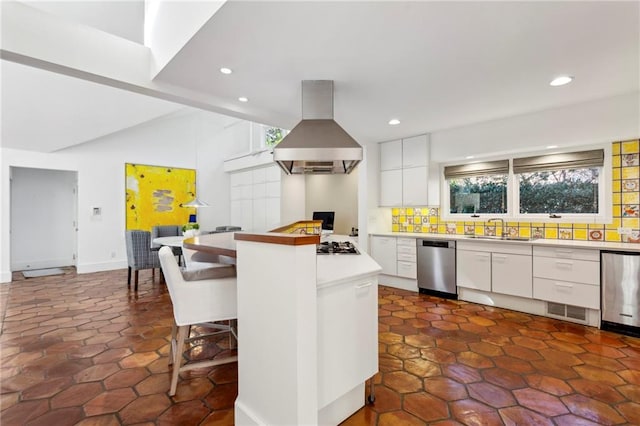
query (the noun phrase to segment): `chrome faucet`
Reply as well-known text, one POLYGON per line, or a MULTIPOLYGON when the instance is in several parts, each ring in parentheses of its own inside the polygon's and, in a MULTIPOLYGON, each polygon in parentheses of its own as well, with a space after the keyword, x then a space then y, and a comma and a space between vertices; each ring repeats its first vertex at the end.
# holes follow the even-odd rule
POLYGON ((505 233, 504 220, 501 218, 491 218, 486 221, 489 222, 500 221, 501 223, 501 237, 505 237, 507 236, 505 233))

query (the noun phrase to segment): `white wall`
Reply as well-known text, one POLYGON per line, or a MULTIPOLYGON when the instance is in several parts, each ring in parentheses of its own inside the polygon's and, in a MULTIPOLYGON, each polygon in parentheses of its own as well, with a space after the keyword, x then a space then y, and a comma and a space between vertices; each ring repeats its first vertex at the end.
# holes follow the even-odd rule
POLYGON ((431 133, 431 160, 438 162, 444 162, 462 159, 469 155, 478 156, 527 151, 535 151, 543 149, 548 145, 557 145, 561 147, 595 144, 636 138, 640 137, 640 92, 633 93, 539 112, 480 123, 473 125, 431 133))
POLYGON ((10 281, 9 194, 9 170, 10 166, 78 171, 78 272, 83 273, 127 267, 124 238, 125 218, 124 163, 136 163, 191 168, 196 168, 196 149, 207 161, 198 161, 198 179, 202 188, 202 198, 211 196, 210 203, 215 207, 201 210, 199 220, 204 228, 227 224, 229 220, 228 199, 228 177, 222 170, 223 158, 247 149, 248 143, 228 143, 220 117, 204 112, 197 111, 173 115, 68 149, 49 154, 2 148, 0 156, 1 167, 0 256, 0 282, 10 281), (91 207, 102 207, 102 216, 98 221, 91 216, 91 207))
POLYGON ((352 227, 358 228, 358 169, 356 168, 353 172, 347 175, 338 174, 334 175, 307 175, 305 184, 306 190, 305 211, 305 215, 304 219, 311 219, 314 211, 335 211, 334 233, 344 235, 349 235, 352 227))

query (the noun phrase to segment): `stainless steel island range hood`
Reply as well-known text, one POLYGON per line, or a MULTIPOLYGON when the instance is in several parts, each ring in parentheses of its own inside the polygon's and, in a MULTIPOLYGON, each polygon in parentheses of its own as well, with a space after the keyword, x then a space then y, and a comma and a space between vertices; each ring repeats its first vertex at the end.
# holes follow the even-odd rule
POLYGON ((304 80, 302 84, 302 121, 295 126, 291 131, 273 150, 274 160, 288 174, 349 174, 363 158, 362 147, 344 130, 333 119, 333 80, 304 80))

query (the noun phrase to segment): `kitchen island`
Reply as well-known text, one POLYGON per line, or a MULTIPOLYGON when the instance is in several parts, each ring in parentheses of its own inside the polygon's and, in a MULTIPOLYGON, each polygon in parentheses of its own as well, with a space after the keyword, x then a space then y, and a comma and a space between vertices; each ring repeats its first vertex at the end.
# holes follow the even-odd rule
MULTIPOLYGON (((365 382, 378 371, 377 322, 377 292, 379 265, 365 253, 349 255, 316 255, 316 245, 321 241, 318 235, 272 233, 256 234, 237 232, 234 236, 234 244, 229 242, 229 237, 205 236, 198 241, 188 239, 189 248, 196 249, 200 246, 209 246, 209 251, 216 251, 216 237, 224 239, 226 246, 219 248, 229 254, 233 251, 237 259, 239 348, 238 355, 238 397, 235 403, 235 424, 240 425, 333 425, 338 424, 363 406, 365 402, 365 382)), ((332 240, 348 238, 332 236, 332 240)))

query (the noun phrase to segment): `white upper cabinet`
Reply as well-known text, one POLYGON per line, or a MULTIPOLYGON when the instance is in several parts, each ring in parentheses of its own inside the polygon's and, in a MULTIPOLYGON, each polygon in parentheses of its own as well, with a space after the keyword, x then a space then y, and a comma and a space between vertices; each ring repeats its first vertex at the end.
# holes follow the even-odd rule
POLYGON ((426 166, 419 166, 421 167, 408 168, 402 170, 402 203, 406 206, 419 206, 428 205, 428 191, 427 193, 428 170, 426 166))
POLYGON ((396 170, 391 170, 381 171, 380 177, 380 205, 391 206, 402 205, 402 197, 403 193, 401 189, 403 180, 403 171, 400 169, 396 170))
POLYGON ((393 170, 402 168, 403 153, 402 140, 394 140, 396 141, 385 142, 380 144, 380 170, 393 170))
POLYGON ((402 167, 406 168, 422 166, 428 166, 429 162, 429 144, 427 135, 420 135, 402 140, 402 167))
POLYGON ((380 150, 380 193, 379 206, 426 206, 431 201, 428 197, 429 161, 429 135, 420 135, 414 137, 382 143, 379 144, 380 150))

